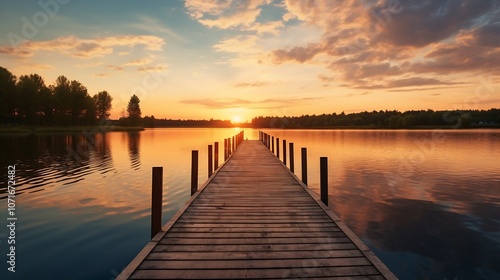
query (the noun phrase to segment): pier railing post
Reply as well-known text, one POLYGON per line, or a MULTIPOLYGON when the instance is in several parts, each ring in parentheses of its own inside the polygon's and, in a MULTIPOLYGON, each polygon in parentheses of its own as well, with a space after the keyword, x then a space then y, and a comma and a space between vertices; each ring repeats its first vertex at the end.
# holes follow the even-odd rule
POLYGON ((274 155, 275 150, 274 149, 275 145, 274 140, 275 142, 274 137, 273 135, 271 138, 271 145, 272 149, 271 150, 274 155))
POLYGON ((224 139, 224 161, 228 160, 227 159, 227 139, 224 139))
POLYGON ((219 166, 219 142, 214 142, 214 170, 218 168, 219 166))
POLYGON ((307 186, 308 183, 306 182, 308 181, 307 174, 307 148, 303 147, 301 149, 301 160, 302 178, 302 182, 307 186))
POLYGON ((322 202, 326 205, 328 205, 328 158, 326 157, 320 157, 320 193, 322 202))
POLYGON ((280 156, 280 147, 279 142, 280 144, 280 139, 278 138, 276 138, 276 155, 279 160, 280 156))
POLYGON ((212 145, 208 145, 208 177, 212 177, 211 176, 213 172, 213 147, 212 145))
POLYGON ((232 138, 232 152, 233 154, 236 149, 235 138, 235 137, 234 135, 232 138))
POLYGON ((294 145, 291 141, 289 144, 289 150, 290 166, 289 164, 290 168, 290 170, 293 174, 294 172, 294 145))
POLYGON ((267 135, 267 147, 270 151, 271 147, 271 136, 269 135, 267 135))
POLYGON ((151 239, 161 230, 162 210, 163 190, 163 167, 152 167, 152 193, 151 216, 151 239))
POLYGON ((195 192, 196 193, 198 185, 198 152, 197 150, 193 150, 192 152, 192 156, 191 175, 191 194, 192 196, 195 192))
POLYGON ((287 159, 286 150, 286 141, 284 138, 283 143, 283 162, 285 165, 286 166, 287 162, 286 164, 287 159))

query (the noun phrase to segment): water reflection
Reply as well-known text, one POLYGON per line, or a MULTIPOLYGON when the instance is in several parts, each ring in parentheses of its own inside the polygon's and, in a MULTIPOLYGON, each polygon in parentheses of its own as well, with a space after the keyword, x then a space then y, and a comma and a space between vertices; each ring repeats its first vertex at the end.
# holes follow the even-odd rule
MULTIPOLYGON (((391 199, 374 205, 379 215, 379 221, 370 221, 366 230, 366 234, 377 248, 389 251, 411 252, 423 258, 427 258, 433 261, 430 267, 407 266, 407 275, 404 279, 421 279, 430 275, 445 279, 491 279, 500 272, 500 266, 498 262, 500 249, 498 242, 491 239, 474 225, 482 223, 467 215, 447 211, 446 207, 429 201, 401 199, 391 199)), ((420 259, 419 264, 426 263, 420 259)), ((488 208, 493 205, 483 205, 488 208)))
MULTIPOLYGON (((113 162, 111 154, 109 137, 105 134, 86 135, 80 134, 39 134, 35 135, 0 136, 0 147, 9 147, 1 152, 4 156, 0 162, 5 166, 11 164, 16 164, 17 168, 16 178, 17 194, 21 195, 27 192, 36 192, 50 188, 56 185, 71 185, 83 180, 90 174, 97 171, 106 172, 113 170, 113 162)), ((0 189, 0 199, 5 198, 6 189, 4 185, 0 189)))
MULTIPOLYGON (((288 131, 276 130, 268 133, 295 143, 296 147, 308 147, 309 185, 318 193, 318 168, 320 156, 329 156, 329 171, 330 207, 356 234, 362 238, 401 279, 500 279, 500 219, 500 174, 496 160, 500 155, 500 131, 491 130, 475 131, 430 131, 306 131, 288 131)), ((296 174, 301 174, 299 159, 295 159, 296 174)))
POLYGON ((139 169, 141 164, 140 157, 139 147, 140 143, 140 132, 129 132, 128 135, 128 147, 130 159, 130 161, 132 169, 137 170, 139 169))
MULTIPOLYGON (((384 131, 274 130, 270 134, 295 143, 295 172, 300 175, 300 147, 308 147, 309 186, 317 192, 319 181, 319 156, 329 156, 330 206, 379 256, 401 279, 500 279, 500 267, 496 260, 500 259, 500 173, 496 161, 500 155, 500 131, 446 131, 440 141, 434 140, 432 131, 384 131), (419 161, 410 156, 417 151, 425 155, 419 161)), ((26 265, 25 274, 16 274, 22 279, 30 279, 29 271, 37 271, 38 279, 77 279, 73 271, 80 271, 82 262, 90 267, 80 275, 80 279, 108 279, 113 277, 112 270, 120 271, 149 240, 150 182, 151 166, 164 166, 164 224, 190 196, 189 186, 191 150, 200 150, 200 184, 207 178, 205 162, 208 144, 218 141, 222 151, 223 139, 238 133, 235 129, 150 129, 138 133, 112 132, 87 136, 83 134, 60 134, 0 136, 1 165, 18 164, 19 215, 24 219, 17 232, 24 241, 19 253, 20 263, 26 265), (47 252, 46 262, 32 252, 47 252), (67 256, 54 262, 61 255, 67 256)), ((259 137, 255 129, 244 133, 250 139, 259 137)), ((5 185, 0 187, 0 197, 5 196, 5 185)), ((0 201, 0 208, 5 209, 6 199, 0 201)), ((0 262, 5 262, 5 254, 0 254, 0 262)))

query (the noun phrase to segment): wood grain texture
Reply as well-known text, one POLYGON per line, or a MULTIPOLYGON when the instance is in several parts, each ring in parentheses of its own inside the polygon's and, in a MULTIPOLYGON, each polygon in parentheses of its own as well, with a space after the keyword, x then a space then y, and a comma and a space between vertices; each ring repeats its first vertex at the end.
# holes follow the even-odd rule
POLYGON ((318 279, 396 279, 389 270, 380 269, 381 262, 375 257, 376 266, 372 254, 367 258, 367 247, 352 238, 352 232, 346 233, 345 225, 338 223, 298 180, 260 141, 247 141, 242 142, 236 151, 217 171, 207 184, 168 227, 147 255, 143 253, 140 264, 135 260, 133 269, 127 269, 128 275, 120 275, 119 279, 291 279, 295 278, 318 279))

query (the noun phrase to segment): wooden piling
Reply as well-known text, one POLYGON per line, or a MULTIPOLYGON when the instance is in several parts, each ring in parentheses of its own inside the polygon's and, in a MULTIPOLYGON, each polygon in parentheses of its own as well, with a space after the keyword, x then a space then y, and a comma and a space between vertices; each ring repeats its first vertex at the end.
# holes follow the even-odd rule
POLYGON ((197 150, 193 150, 192 152, 192 156, 191 175, 191 194, 192 196, 195 192, 196 193, 198 185, 198 152, 197 150))
POLYGON ((294 172, 294 145, 291 141, 289 144, 289 154, 290 162, 289 167, 290 165, 290 170, 293 174, 294 172))
POLYGON ((213 145, 208 145, 208 177, 212 177, 211 176, 213 173, 213 145))
POLYGON ((163 188, 163 167, 152 167, 152 188, 151 221, 151 239, 161 230, 162 222, 162 210, 163 188))
POLYGON ((287 163, 287 156, 286 152, 287 154, 286 147, 286 141, 284 138, 283 143, 283 162, 285 165, 286 167, 287 163))
POLYGON ((214 142, 214 170, 218 168, 219 166, 219 142, 214 142))
POLYGON ((301 160, 302 178, 302 182, 306 185, 308 184, 307 171, 307 148, 303 147, 301 149, 301 160))
POLYGON ((328 205, 328 158, 326 157, 320 157, 320 193, 322 202, 326 205, 328 205))
POLYGON ((280 139, 278 138, 276 138, 276 155, 279 160, 280 156, 280 147, 279 142, 280 144, 280 139))

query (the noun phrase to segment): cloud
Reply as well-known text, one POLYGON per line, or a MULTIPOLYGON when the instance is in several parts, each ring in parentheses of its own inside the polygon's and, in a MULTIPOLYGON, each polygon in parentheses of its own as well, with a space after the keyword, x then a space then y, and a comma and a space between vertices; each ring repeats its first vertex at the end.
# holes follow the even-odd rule
POLYGON ((141 58, 130 61, 124 64, 124 66, 138 66, 145 65, 149 64, 155 60, 155 57, 151 56, 149 56, 147 57, 141 58))
POLYGON ((161 21, 155 18, 147 16, 138 16, 138 22, 130 23, 129 26, 135 29, 147 32, 150 34, 165 34, 179 42, 188 42, 188 40, 171 29, 163 24, 161 21))
POLYGON ((96 77, 100 77, 99 78, 110 76, 110 74, 108 73, 98 73, 93 75, 96 77))
POLYGON ((431 86, 440 85, 458 85, 467 84, 462 82, 452 82, 442 81, 437 79, 431 78, 412 77, 408 78, 395 79, 391 80, 384 83, 370 84, 351 86, 350 87, 357 89, 385 89, 394 88, 415 87, 431 86))
POLYGON ((46 41, 24 41, 15 47, 5 46, 0 46, 0 53, 16 56, 21 58, 33 56, 35 52, 42 51, 53 51, 79 58, 88 58, 101 57, 112 53, 116 47, 133 47, 137 45, 142 45, 146 50, 155 51, 161 50, 165 42, 162 38, 156 36, 134 35, 119 35, 117 36, 103 37, 92 39, 84 39, 73 36, 66 36, 46 41))
POLYGON ((150 66, 145 66, 138 68, 138 71, 141 72, 161 72, 166 71, 167 67, 166 65, 148 65, 150 66))
POLYGON ((108 69, 119 71, 123 71, 124 69, 124 67, 119 65, 108 65, 108 69))
POLYGON ((236 37, 228 38, 221 41, 212 47, 217 51, 229 52, 236 53, 246 53, 255 51, 255 47, 258 37, 254 35, 237 35, 236 37))
POLYGON ((193 0, 185 0, 185 6, 189 15, 205 26, 212 28, 215 27, 221 29, 229 29, 243 26, 248 27, 254 23, 261 12, 259 6, 271 3, 266 0, 239 0, 217 1, 193 0))
MULTIPOLYGON (((376 89, 439 85, 458 85, 459 83, 443 82, 452 79, 451 75, 458 73, 484 72, 500 74, 500 24, 500 2, 493 0, 435 1, 428 0, 416 1, 346 1, 334 0, 300 1, 286 0, 284 4, 286 9, 284 20, 296 19, 303 25, 316 26, 322 29, 322 35, 317 41, 286 46, 269 51, 265 57, 267 61, 276 64, 290 63, 309 64, 322 64, 349 87, 363 89, 376 89), (437 74, 439 79, 429 79, 437 74), (403 73, 412 77, 402 77, 403 73)), ((319 77, 323 83, 329 82, 323 77, 319 77)))
MULTIPOLYGON (((401 12, 392 16, 392 20, 395 24, 387 24, 379 35, 377 39, 383 41, 388 42, 396 46, 407 46, 420 47, 444 40, 456 35, 459 31, 473 27, 480 18, 488 14, 495 6, 498 10, 498 2, 495 0, 473 0, 451 1, 440 1, 424 0, 413 3, 406 1, 401 4, 403 8, 401 12)), ((384 6, 379 5, 373 8, 373 14, 380 14, 384 6)))
POLYGON ((81 67, 95 67, 103 64, 103 62, 90 62, 86 63, 82 63, 76 64, 76 66, 81 67))
POLYGON ((258 34, 270 34, 277 35, 279 34, 281 29, 285 27, 282 21, 273 21, 271 22, 261 23, 257 22, 247 29, 249 31, 254 31, 258 34))
POLYGON ((218 109, 235 108, 244 107, 248 109, 264 109, 275 108, 285 106, 289 107, 299 105, 304 105, 306 102, 319 99, 323 97, 309 97, 305 98, 294 98, 272 99, 266 99, 257 101, 253 101, 245 99, 235 98, 204 99, 183 100, 179 102, 186 104, 199 105, 206 107, 210 109, 218 109))
POLYGON ((260 87, 265 86, 271 84, 268 82, 243 82, 235 84, 235 87, 260 87))

